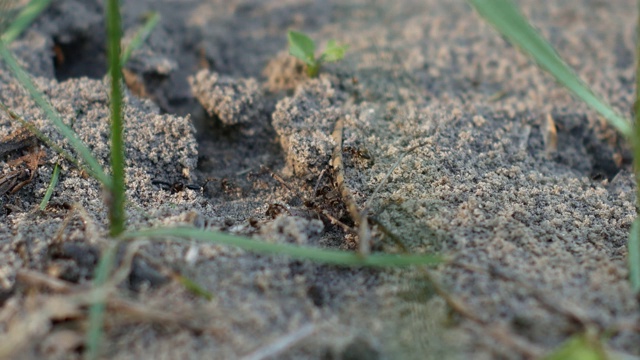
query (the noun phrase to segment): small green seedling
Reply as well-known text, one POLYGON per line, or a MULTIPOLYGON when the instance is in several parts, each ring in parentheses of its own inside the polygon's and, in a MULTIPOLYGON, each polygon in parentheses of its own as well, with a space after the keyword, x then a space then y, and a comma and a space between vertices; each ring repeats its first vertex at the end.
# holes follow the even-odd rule
POLYGON ((326 48, 319 58, 315 57, 316 46, 313 40, 305 34, 297 31, 288 31, 289 53, 293 56, 303 61, 307 66, 307 75, 310 77, 315 77, 318 75, 321 65, 328 62, 335 62, 343 59, 348 48, 348 45, 338 45, 335 40, 330 40, 327 44, 326 48))
MULTIPOLYGON (((125 161, 123 119, 122 65, 134 48, 144 41, 158 20, 158 16, 151 16, 126 50, 121 54, 121 22, 119 0, 107 0, 105 6, 107 30, 109 70, 111 122, 111 176, 107 174, 88 148, 71 128, 62 121, 62 117, 37 88, 30 76, 20 65, 5 44, 17 37, 34 17, 33 11, 42 11, 51 0, 31 0, 32 7, 22 11, 17 18, 18 25, 12 25, 10 34, 3 33, 3 18, 9 2, 0 0, 0 57, 17 80, 44 111, 57 129, 82 160, 80 161, 44 136, 34 125, 28 123, 0 102, 0 111, 6 112, 10 118, 22 123, 37 137, 68 160, 100 181, 109 194, 107 204, 109 208, 109 235, 113 238, 124 240, 143 238, 181 238, 237 246, 251 251, 296 257, 314 261, 343 266, 358 266, 391 267, 419 265, 433 265, 443 262, 441 258, 431 255, 420 255, 372 254, 365 257, 351 252, 283 244, 272 244, 268 242, 193 228, 161 228, 132 231, 126 231, 125 202, 125 161)), ((115 263, 115 257, 118 247, 114 244, 104 251, 96 268, 93 284, 94 290, 89 298, 90 303, 86 345, 86 358, 95 360, 99 355, 99 347, 102 336, 102 327, 106 311, 107 297, 111 295, 108 280, 115 263)), ((347 47, 338 45, 331 40, 319 60, 314 58, 315 44, 305 34, 290 32, 291 53, 309 65, 308 72, 311 76, 317 75, 321 63, 337 61, 343 58, 347 47)), ((189 290, 210 300, 211 295, 191 280, 180 276, 179 281, 189 290)), ((54 179, 41 206, 46 208, 46 202, 56 183, 54 179)), ((17 184, 11 177, 6 187, 13 190, 17 184)))

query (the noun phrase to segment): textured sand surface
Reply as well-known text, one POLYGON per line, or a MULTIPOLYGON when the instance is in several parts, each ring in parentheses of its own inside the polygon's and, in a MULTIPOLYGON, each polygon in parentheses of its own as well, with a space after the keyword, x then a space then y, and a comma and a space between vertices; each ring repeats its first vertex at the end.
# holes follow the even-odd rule
MULTIPOLYGON (((371 217, 388 231, 374 230, 374 251, 399 251, 390 233, 413 253, 439 252, 455 262, 435 269, 436 278, 451 298, 448 306, 419 270, 345 269, 275 256, 259 256, 227 246, 160 242, 143 243, 121 290, 122 297, 168 315, 180 314, 181 322, 147 315, 142 321, 123 311, 110 311, 103 354, 108 358, 240 358, 306 328, 314 331, 276 357, 285 359, 528 358, 545 354, 570 336, 589 328, 600 334, 610 330, 607 346, 620 353, 640 357, 639 305, 627 282, 626 241, 636 208, 629 149, 607 124, 511 47, 461 1, 349 1, 164 0, 123 2, 125 41, 132 36, 145 12, 157 9, 164 19, 127 66, 128 215, 130 227, 185 224, 250 236, 271 242, 351 250, 357 248, 357 236, 330 222, 326 214, 350 226, 354 225, 333 183, 330 161, 335 144, 331 134, 338 119, 344 120, 345 177, 359 207, 368 204, 371 217), (322 48, 332 37, 350 46, 346 60, 326 66, 318 79, 306 79, 303 66, 286 54, 286 30, 292 28, 309 32, 322 48), (167 268, 190 277, 215 295, 210 301, 195 296, 167 276, 167 268), (180 192, 170 189, 177 181, 189 186, 180 192)), ((76 358, 83 354, 77 343, 83 333, 84 317, 47 314, 57 298, 56 291, 33 291, 15 275, 26 268, 81 285, 90 281, 98 253, 109 245, 101 187, 63 162, 62 176, 47 211, 32 211, 44 194, 56 157, 50 149, 33 182, 17 193, 3 196, 0 212, 0 343, 14 342, 11 358, 76 358)), ((104 82, 104 37, 101 2, 66 0, 56 2, 12 48, 52 103, 104 165, 108 163, 108 100, 104 82)), ((556 1, 544 2, 520 1, 523 10, 577 72, 624 115, 630 113, 633 96, 633 46, 635 7, 632 1, 556 1)), ((0 100, 54 138, 61 139, 1 64, 0 100)), ((11 134, 17 127, 3 114, 0 118, 0 135, 11 134)), ((3 174, 15 168, 2 159, 3 174)))

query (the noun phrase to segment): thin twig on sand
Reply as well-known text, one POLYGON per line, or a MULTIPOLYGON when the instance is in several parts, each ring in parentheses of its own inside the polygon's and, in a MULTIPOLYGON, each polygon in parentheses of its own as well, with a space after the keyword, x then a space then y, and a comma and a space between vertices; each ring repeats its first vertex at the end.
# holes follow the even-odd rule
POLYGON ((517 352, 526 358, 537 359, 549 351, 532 343, 527 339, 516 334, 509 330, 507 326, 489 322, 476 314, 477 312, 468 307, 462 300, 457 298, 446 290, 436 278, 433 272, 426 268, 422 268, 423 273, 427 279, 432 285, 438 295, 444 299, 447 304, 452 310, 486 330, 486 334, 499 343, 517 352))
POLYGON ((351 192, 345 182, 345 173, 343 157, 343 141, 344 121, 341 117, 336 123, 332 136, 335 143, 331 163, 335 176, 336 183, 342 199, 346 206, 350 216, 358 228, 359 246, 359 251, 360 255, 365 256, 370 253, 371 245, 371 233, 369 227, 368 220, 365 212, 360 212, 357 206, 354 198, 351 192))
POLYGON ((316 331, 316 326, 313 324, 308 324, 288 334, 265 346, 258 349, 242 358, 242 360, 261 360, 278 356, 291 347, 311 335, 316 331))

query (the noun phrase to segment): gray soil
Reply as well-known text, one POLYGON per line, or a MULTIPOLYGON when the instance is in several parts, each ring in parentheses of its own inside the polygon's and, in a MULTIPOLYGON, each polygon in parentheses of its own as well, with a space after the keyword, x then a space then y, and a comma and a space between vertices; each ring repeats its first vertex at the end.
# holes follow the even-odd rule
MULTIPOLYGON (((481 21, 464 2, 365 0, 353 1, 147 0, 123 2, 125 42, 133 36, 147 10, 159 11, 163 18, 145 45, 134 53, 126 69, 127 211, 129 228, 186 225, 253 237, 262 241, 355 251, 359 237, 330 221, 329 216, 354 227, 334 182, 330 161, 335 144, 331 134, 338 118, 345 124, 343 150, 347 183, 360 209, 367 205, 374 225, 373 250, 379 252, 439 253, 452 261, 433 270, 430 283, 421 269, 388 270, 352 269, 247 252, 229 246, 155 240, 141 243, 125 277, 108 308, 101 356, 119 359, 269 358, 263 351, 278 342, 300 335, 271 359, 530 358, 544 355, 573 335, 588 331, 606 336, 606 348, 626 358, 640 357, 639 304, 628 283, 626 241, 635 213, 635 194, 628 146, 598 115, 576 100, 481 21), (346 60, 326 66, 317 80, 305 78, 303 65, 286 53, 286 30, 306 30, 322 47, 329 38, 350 45, 346 60), (176 273, 188 277, 212 293, 212 300, 193 294, 176 280, 176 273)), ((45 211, 34 210, 43 197, 58 156, 45 146, 46 154, 32 182, 15 193, 2 195, 0 214, 0 358, 81 358, 87 323, 86 308, 68 300, 90 285, 99 254, 110 246, 101 185, 62 160, 61 178, 45 211), (39 274, 49 286, 34 280, 39 274)), ((107 92, 102 1, 66 0, 55 2, 11 48, 56 109, 105 166, 109 164, 107 92)), ((522 9, 576 71, 623 114, 629 114, 633 99, 633 50, 635 11, 634 1, 521 1, 522 9)), ((67 145, 2 64, 0 68, 0 100, 68 149, 67 145)), ((20 126, 0 114, 0 136, 13 134, 20 126)), ((1 161, 4 175, 17 169, 9 157, 1 161)))

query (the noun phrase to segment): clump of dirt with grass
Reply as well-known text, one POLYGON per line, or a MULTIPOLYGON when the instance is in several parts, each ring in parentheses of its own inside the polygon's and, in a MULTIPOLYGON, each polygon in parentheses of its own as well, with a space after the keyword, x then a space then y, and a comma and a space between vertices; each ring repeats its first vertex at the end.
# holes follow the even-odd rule
MULTIPOLYGON (((177 242, 136 241, 115 251, 121 286, 108 299, 101 355, 116 358, 153 358, 158 357, 360 359, 391 358, 532 358, 547 354, 572 336, 583 334, 593 343, 604 333, 607 352, 640 355, 639 304, 628 281, 627 242, 636 200, 630 148, 608 124, 500 38, 464 4, 432 1, 356 1, 352 2, 210 1, 164 2, 146 1, 126 2, 122 7, 125 41, 131 38, 151 8, 159 12, 162 20, 125 66, 125 122, 128 227, 133 230, 159 225, 184 226, 253 238, 273 245, 290 244, 357 252, 364 218, 368 220, 372 253, 441 254, 448 262, 432 270, 347 268, 274 255, 258 255, 235 247, 189 240, 177 242), (306 31, 323 49, 330 38, 350 46, 343 61, 323 65, 315 79, 306 77, 304 64, 287 54, 287 30, 306 31), (351 195, 346 202, 333 167, 336 147, 342 154, 344 185, 351 195), (343 126, 341 148, 332 134, 338 120, 343 126), (363 211, 361 220, 351 216, 350 204, 363 211), (184 280, 192 281, 208 294, 199 293, 184 280), (269 353, 282 344, 282 352, 269 353)), ((101 184, 69 164, 45 146, 34 177, 19 191, 3 193, 0 221, 0 353, 9 357, 82 357, 89 300, 77 296, 92 283, 99 257, 112 243, 107 237, 107 216, 101 184), (48 186, 56 162, 61 165, 61 177, 44 212, 36 210, 48 186)), ((102 2, 65 0, 55 3, 10 47, 55 108, 104 166, 109 164, 109 101, 102 2)), ((634 6, 632 1, 614 5, 586 0, 575 4, 524 2, 521 7, 575 69, 618 109, 630 109, 633 99, 634 6)), ((58 142, 71 149, 0 62, 0 101, 58 142)), ((20 127, 3 113, 0 118, 0 136, 10 136, 20 127)), ((1 158, 3 176, 16 171, 19 153, 1 158)))

